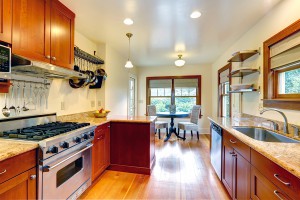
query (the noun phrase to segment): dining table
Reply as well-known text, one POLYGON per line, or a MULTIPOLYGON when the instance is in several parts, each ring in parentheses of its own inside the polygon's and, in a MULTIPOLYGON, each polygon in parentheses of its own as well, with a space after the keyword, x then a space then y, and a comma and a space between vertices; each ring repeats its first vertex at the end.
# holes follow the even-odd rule
POLYGON ((174 126, 174 118, 185 118, 190 116, 190 113, 188 112, 177 112, 173 113, 167 112, 158 112, 156 113, 157 117, 162 118, 169 118, 171 119, 170 124, 169 132, 164 140, 164 142, 168 141, 173 133, 179 138, 184 140, 186 139, 180 136, 179 135, 179 131, 177 134, 176 129, 174 126))

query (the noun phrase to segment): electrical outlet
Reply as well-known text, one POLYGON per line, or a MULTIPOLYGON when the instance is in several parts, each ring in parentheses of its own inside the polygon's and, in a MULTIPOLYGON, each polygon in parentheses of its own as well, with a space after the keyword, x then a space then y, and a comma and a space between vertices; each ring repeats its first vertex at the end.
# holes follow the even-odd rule
POLYGON ((98 100, 98 107, 102 106, 101 105, 101 100, 98 100))
POLYGON ((95 107, 95 101, 93 99, 91 102, 91 107, 95 107))
POLYGON ((63 102, 61 102, 61 110, 65 110, 65 103, 63 102))

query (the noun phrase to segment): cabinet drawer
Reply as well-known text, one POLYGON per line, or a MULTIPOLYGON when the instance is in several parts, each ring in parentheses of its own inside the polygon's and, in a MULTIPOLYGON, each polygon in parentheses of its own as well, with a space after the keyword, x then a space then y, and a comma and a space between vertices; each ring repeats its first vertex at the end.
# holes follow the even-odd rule
POLYGON ((232 135, 228 132, 224 130, 223 131, 223 140, 229 144, 239 153, 247 160, 250 161, 250 147, 245 144, 232 135))
POLYGON ((105 133, 106 133, 106 129, 109 128, 110 124, 111 123, 104 123, 106 124, 99 125, 95 130, 95 137, 96 139, 100 137, 104 137, 105 133))
POLYGON ((287 199, 291 199, 275 185, 271 182, 255 168, 256 167, 251 166, 251 198, 252 200, 269 199, 280 199, 284 200, 287 199))
POLYGON ((9 179, 23 172, 36 166, 37 165, 36 150, 32 150, 28 152, 22 154, 5 160, 1 162, 0 163, 0 183, 4 182, 9 179))
POLYGON ((252 149, 251 152, 251 164, 257 168, 265 177, 281 189, 290 197, 294 199, 300 199, 300 179, 299 179, 275 163, 259 153, 252 149))

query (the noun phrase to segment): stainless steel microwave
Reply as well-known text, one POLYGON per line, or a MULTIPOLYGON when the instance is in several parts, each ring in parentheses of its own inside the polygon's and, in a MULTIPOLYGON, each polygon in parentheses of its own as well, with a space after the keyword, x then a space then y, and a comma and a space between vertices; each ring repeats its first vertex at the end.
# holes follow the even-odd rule
POLYGON ((0 45, 0 74, 5 73, 11 73, 11 48, 6 46, 0 45))

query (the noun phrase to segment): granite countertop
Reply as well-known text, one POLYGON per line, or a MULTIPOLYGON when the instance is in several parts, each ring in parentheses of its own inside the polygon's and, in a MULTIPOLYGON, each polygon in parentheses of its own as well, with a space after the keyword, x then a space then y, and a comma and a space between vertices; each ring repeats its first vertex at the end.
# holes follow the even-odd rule
POLYGON ((251 126, 251 121, 248 125, 245 121, 237 121, 232 118, 210 117, 208 119, 218 124, 222 128, 228 131, 234 136, 249 146, 253 149, 260 153, 291 173, 299 178, 300 178, 300 143, 287 143, 265 142, 256 140, 249 137, 233 129, 232 126, 251 126))
POLYGON ((21 154, 34 149, 38 148, 38 144, 39 143, 35 142, 17 141, 4 139, 0 139, 0 162, 11 157, 21 154))
POLYGON ((63 116, 59 116, 57 120, 60 121, 84 122, 88 122, 95 125, 100 125, 109 122, 119 122, 138 123, 150 123, 155 121, 157 117, 153 116, 137 116, 133 117, 121 115, 115 115, 109 116, 106 118, 96 118, 94 117, 92 112, 87 112, 85 113, 81 113, 70 115, 63 116))

